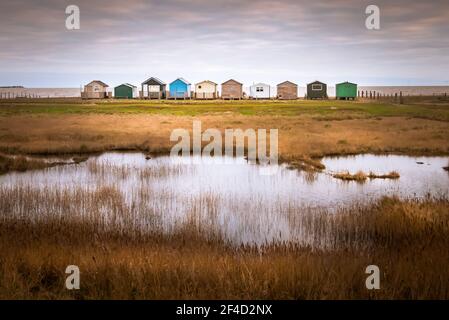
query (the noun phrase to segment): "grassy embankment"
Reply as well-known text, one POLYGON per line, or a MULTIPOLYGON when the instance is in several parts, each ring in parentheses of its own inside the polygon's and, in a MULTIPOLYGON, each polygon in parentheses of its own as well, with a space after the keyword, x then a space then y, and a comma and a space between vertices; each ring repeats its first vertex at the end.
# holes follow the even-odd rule
POLYGON ((202 129, 213 128, 223 129, 274 128, 279 129, 279 150, 282 158, 300 166, 321 166, 315 159, 327 155, 363 153, 398 153, 428 155, 449 153, 449 103, 442 101, 412 103, 401 105, 384 102, 312 101, 161 101, 83 101, 75 99, 44 99, 40 100, 0 100, 0 152, 21 154, 61 154, 99 152, 110 150, 141 150, 156 153, 166 153, 173 144, 169 139, 171 131, 176 128, 185 128, 191 130, 193 119, 202 120, 202 129))

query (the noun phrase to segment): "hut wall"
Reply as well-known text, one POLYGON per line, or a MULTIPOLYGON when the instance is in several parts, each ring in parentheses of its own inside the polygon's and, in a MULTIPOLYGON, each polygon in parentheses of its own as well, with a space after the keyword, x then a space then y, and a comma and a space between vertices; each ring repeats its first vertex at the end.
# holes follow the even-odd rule
POLYGON ((217 98, 217 85, 211 82, 205 81, 203 82, 197 83, 195 86, 195 95, 196 99, 213 99, 217 98))
POLYGON ((278 99, 285 100, 293 100, 298 98, 298 89, 297 85, 289 84, 284 84, 282 85, 278 85, 277 88, 277 95, 278 99))
POLYGON ((250 97, 260 99, 266 99, 270 98, 270 86, 265 84, 255 84, 257 85, 252 85, 250 88, 250 97))
POLYGON ((228 82, 230 83, 226 83, 222 84, 222 90, 221 95, 223 99, 241 99, 243 95, 242 85, 238 83, 234 82, 228 82))

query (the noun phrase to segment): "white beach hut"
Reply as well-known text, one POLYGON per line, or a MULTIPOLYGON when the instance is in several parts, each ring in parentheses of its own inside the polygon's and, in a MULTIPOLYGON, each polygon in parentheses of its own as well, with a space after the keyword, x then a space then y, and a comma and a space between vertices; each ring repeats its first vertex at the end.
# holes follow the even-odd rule
POLYGON ((257 99, 269 99, 271 95, 270 88, 271 90, 270 85, 262 83, 258 83, 251 86, 250 87, 250 98, 257 99))

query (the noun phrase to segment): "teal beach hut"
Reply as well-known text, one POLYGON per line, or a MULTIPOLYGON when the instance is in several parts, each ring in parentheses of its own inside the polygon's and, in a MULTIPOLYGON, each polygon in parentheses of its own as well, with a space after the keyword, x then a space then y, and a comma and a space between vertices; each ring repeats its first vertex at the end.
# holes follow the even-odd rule
POLYGON ((179 78, 171 82, 169 86, 169 90, 170 98, 175 99, 185 99, 190 98, 191 86, 191 84, 186 80, 182 78, 179 78))

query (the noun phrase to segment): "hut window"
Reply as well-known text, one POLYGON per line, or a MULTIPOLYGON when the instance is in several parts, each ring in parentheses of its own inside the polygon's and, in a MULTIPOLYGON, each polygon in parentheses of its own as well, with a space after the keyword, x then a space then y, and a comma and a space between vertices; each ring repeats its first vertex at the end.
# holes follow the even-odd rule
POLYGON ((264 92, 263 87, 256 87, 256 92, 263 92, 263 90, 264 92))
POLYGON ((203 86, 199 85, 198 88, 201 89, 202 87, 203 86))
POLYGON ((321 91, 322 89, 322 85, 320 84, 313 84, 312 86, 312 90, 315 91, 321 91))

